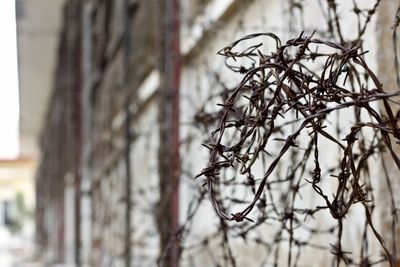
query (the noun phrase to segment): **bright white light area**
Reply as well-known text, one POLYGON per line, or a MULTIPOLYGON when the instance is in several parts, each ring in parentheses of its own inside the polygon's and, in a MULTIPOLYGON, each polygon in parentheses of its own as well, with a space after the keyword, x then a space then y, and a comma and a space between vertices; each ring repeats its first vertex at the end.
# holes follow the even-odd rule
POLYGON ((0 0, 0 76, 0 159, 11 159, 17 157, 19 149, 19 132, 18 124, 19 112, 18 89, 18 78, 17 55, 16 29, 15 8, 15 0, 0 0))

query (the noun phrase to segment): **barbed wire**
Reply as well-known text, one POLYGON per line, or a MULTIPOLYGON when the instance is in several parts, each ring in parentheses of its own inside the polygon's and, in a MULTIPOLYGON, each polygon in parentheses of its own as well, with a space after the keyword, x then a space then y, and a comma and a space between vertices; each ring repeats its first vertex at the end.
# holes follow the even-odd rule
MULTIPOLYGON (((204 145, 210 152, 208 165, 199 173, 193 176, 193 170, 183 170, 183 177, 204 179, 203 185, 188 203, 188 215, 172 242, 179 240, 183 257, 192 267, 203 252, 215 266, 243 266, 237 262, 243 255, 237 252, 237 244, 241 242, 246 246, 263 248, 259 261, 260 266, 299 266, 306 252, 313 250, 332 253, 332 266, 372 266, 386 262, 393 266, 398 262, 395 239, 398 213, 390 176, 383 156, 388 154, 399 169, 400 161, 395 151, 400 135, 397 127, 398 119, 396 97, 400 94, 398 90, 385 91, 379 79, 366 61, 363 39, 381 4, 379 0, 369 9, 361 9, 354 0, 352 13, 357 19, 357 34, 355 39, 345 39, 336 0, 318 1, 325 12, 328 32, 302 33, 296 38, 283 42, 275 33, 258 33, 244 36, 219 51, 218 54, 225 57, 225 66, 242 80, 233 88, 229 88, 220 78, 220 73, 208 71, 220 88, 209 95, 193 117, 192 126, 207 137, 211 131, 211 137, 204 145), (376 196, 376 166, 380 162, 383 167, 392 218, 392 243, 388 246, 374 221, 374 212, 379 200, 376 196), (345 234, 360 233, 356 249, 344 243, 345 234), (198 210, 211 201, 216 217, 209 213, 206 218, 198 210), (200 220, 207 221, 209 229, 198 232, 192 227, 200 220), (349 218, 362 210, 358 223, 363 229, 356 229, 349 218), (220 100, 219 109, 209 108, 210 104, 220 100), (380 244, 380 252, 373 249, 375 243, 380 244), (191 236, 197 234, 197 239, 191 236)), ((393 30, 394 65, 398 74, 396 29, 399 21, 396 14, 393 30)), ((299 9, 304 16, 304 1, 289 1, 289 10, 299 9)), ((194 137, 188 136, 187 145, 191 145, 194 137)), ((161 254, 168 253, 168 247, 161 254)), ((162 255, 159 262, 162 267, 162 255)))

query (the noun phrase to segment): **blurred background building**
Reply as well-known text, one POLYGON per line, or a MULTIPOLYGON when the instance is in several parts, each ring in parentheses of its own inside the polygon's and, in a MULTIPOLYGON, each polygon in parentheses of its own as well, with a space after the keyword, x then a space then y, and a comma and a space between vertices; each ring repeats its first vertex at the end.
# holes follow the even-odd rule
MULTIPOLYGON (((209 69, 219 70, 225 66, 222 59, 215 59, 217 51, 239 37, 250 33, 270 31, 278 33, 285 39, 297 36, 303 30, 320 29, 323 18, 318 13, 318 1, 311 1, 306 10, 289 10, 291 1, 233 0, 195 0, 189 1, 125 0, 16 0, 20 101, 20 156, 17 160, 0 161, 0 186, 2 209, 8 209, 8 201, 19 191, 23 192, 26 203, 36 203, 35 222, 35 253, 40 261, 47 264, 71 266, 155 266, 162 252, 159 248, 167 245, 172 234, 185 219, 191 196, 199 184, 191 180, 206 163, 207 151, 198 152, 203 137, 195 136, 190 145, 186 145, 193 136, 190 128, 187 124, 215 85, 209 78, 209 69), (314 18, 302 21, 299 17, 314 18), (180 163, 183 171, 178 176, 180 163), (11 165, 13 169, 4 174, 11 165), (179 151, 185 158, 179 157, 179 151)), ((374 51, 391 43, 389 28, 394 17, 395 5, 392 1, 386 1, 368 29, 367 48, 372 50, 368 57, 374 69, 382 74, 386 85, 395 85, 394 77, 387 74, 385 59, 393 57, 388 50, 377 55, 374 51)), ((182 266, 215 266, 214 260, 204 250, 194 259, 188 254, 182 258, 182 266)), ((243 249, 244 245, 237 245, 248 266, 256 266, 258 249, 243 249)), ((202 221, 201 215, 194 225, 193 238, 210 228, 211 222, 202 221)), ((324 266, 324 255, 304 255, 308 266, 324 266)), ((352 6, 350 1, 338 1, 344 19, 352 6)), ((354 22, 350 18, 344 34, 351 36, 355 31, 354 22)), ((204 204, 200 214, 213 214, 211 205, 204 204)), ((174 263, 177 251, 171 249, 167 260, 174 263)), ((221 77, 228 85, 233 80, 221 77)), ((218 244, 212 244, 212 249, 219 250, 218 244)), ((380 224, 385 228, 384 217, 380 224)))

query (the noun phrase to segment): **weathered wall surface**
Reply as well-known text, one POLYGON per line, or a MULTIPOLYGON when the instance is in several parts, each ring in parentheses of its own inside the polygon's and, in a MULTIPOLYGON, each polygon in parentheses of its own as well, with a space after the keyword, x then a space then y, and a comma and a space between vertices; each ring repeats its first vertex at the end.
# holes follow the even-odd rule
MULTIPOLYGON (((307 2, 302 15, 297 12, 289 13, 287 4, 283 1, 252 1, 237 8, 241 11, 219 21, 217 27, 213 28, 205 40, 199 40, 200 44, 195 53, 187 56, 182 75, 182 90, 181 94, 182 104, 182 122, 192 121, 199 110, 214 110, 217 103, 223 103, 224 99, 218 99, 214 102, 203 105, 209 96, 218 92, 222 84, 228 88, 234 87, 242 77, 229 71, 224 64, 224 57, 216 56, 216 52, 241 37, 250 34, 260 32, 273 32, 284 40, 297 37, 303 29, 309 34, 314 30, 326 32, 325 19, 316 0, 307 2), (218 72, 218 76, 213 75, 218 72)), ((188 267, 192 264, 212 266, 213 256, 218 260, 223 257, 220 240, 223 239, 223 233, 211 215, 214 211, 210 203, 206 200, 193 220, 192 231, 187 242, 195 248, 187 251, 184 258, 188 267), (209 251, 199 244, 205 236, 209 237, 207 247, 209 251)), ((182 194, 189 194, 182 196, 183 213, 186 209, 185 203, 190 203, 190 194, 193 183, 190 179, 206 165, 208 154, 206 149, 198 151, 204 141, 201 126, 195 127, 189 124, 182 124, 182 140, 191 139, 189 146, 183 145, 182 152, 189 160, 183 161, 182 194)), ((240 237, 230 239, 234 246, 233 252, 238 266, 263 266, 269 262, 273 262, 274 252, 268 252, 268 245, 250 241, 254 237, 248 235, 247 239, 240 237)), ((345 231, 343 245, 345 251, 352 251, 354 258, 359 257, 359 241, 362 236, 364 215, 361 205, 354 208, 346 219, 346 225, 357 231, 345 231)), ((328 251, 322 251, 317 248, 306 248, 300 257, 300 266, 323 266, 334 257, 328 251)), ((296 237, 300 240, 313 244, 335 244, 335 237, 327 235, 314 236, 306 231, 298 230, 296 237)), ((372 51, 366 56, 371 68, 376 68, 376 35, 372 24, 368 30, 368 38, 365 44, 365 49, 372 51)), ((259 239, 254 240, 272 240, 280 237, 275 224, 271 222, 257 228, 254 233, 259 239)), ((322 164, 326 163, 325 170, 338 155, 334 146, 329 142, 322 140, 321 151, 322 164)), ((298 206, 313 207, 325 204, 310 190, 302 192, 302 198, 297 199, 298 206)), ((336 224, 329 212, 306 222, 311 226, 317 226, 326 229, 336 224)), ((352 4, 348 2, 341 2, 340 11, 345 25, 354 25, 355 21, 351 13, 352 4)), ((352 121, 353 113, 346 111, 341 111, 338 120, 342 120, 343 134, 348 132, 347 120, 352 121)), ((286 266, 287 260, 288 247, 281 246, 279 266, 286 266)), ((355 27, 345 27, 342 34, 349 38, 355 38, 357 33, 355 27)), ((327 179, 325 183, 327 191, 334 189, 336 181, 327 179)), ((371 246, 375 252, 375 256, 379 254, 379 243, 372 241, 371 246)), ((374 177, 377 164, 371 161, 372 171, 371 176, 374 177)), ((253 174, 261 180, 264 169, 260 165, 260 173, 253 174)), ((241 204, 229 208, 231 212, 239 211, 241 204)), ((273 45, 262 47, 262 52, 271 51, 273 45)), ((285 172, 290 168, 290 164, 284 164, 281 171, 285 172)), ((374 220, 379 223, 379 213, 375 213, 374 220)), ((289 157, 281 161, 292 162, 289 157)), ((189 36, 188 40, 182 39, 183 43, 191 41, 189 36)), ((252 219, 257 220, 257 215, 252 219)), ((282 138, 287 137, 283 133, 282 138)), ((286 119, 290 118, 285 114, 286 119)))
MULTIPOLYGON (((393 48, 393 28, 395 25, 395 20, 398 4, 396 1, 385 1, 378 13, 378 23, 379 27, 377 28, 378 42, 378 48, 379 52, 377 55, 378 69, 378 73, 383 86, 388 92, 395 92, 400 87, 397 83, 395 68, 395 54, 393 48)), ((397 176, 389 174, 397 173, 397 168, 389 153, 386 153, 381 165, 382 171, 381 175, 375 176, 381 181, 379 184, 380 198, 381 200, 380 205, 387 208, 381 209, 381 226, 383 230, 384 238, 394 240, 387 245, 394 251, 399 253, 400 243, 400 237, 399 239, 400 230, 399 226, 394 225, 391 220, 392 216, 396 216, 396 210, 400 203, 400 199, 399 194, 395 193, 391 196, 390 191, 394 192, 398 192, 400 188, 397 176), (390 176, 386 177, 386 172, 390 176)), ((397 154, 400 152, 398 145, 393 139, 392 141, 393 146, 397 154)), ((399 47, 398 40, 396 44, 398 51, 399 47)), ((382 105, 381 109, 384 114, 384 108, 382 105)))
POLYGON ((42 135, 42 161, 37 176, 38 207, 37 211, 38 241, 44 252, 51 252, 47 260, 57 262, 80 262, 90 266, 116 266, 124 264, 130 240, 125 233, 133 227, 127 225, 127 199, 126 195, 127 163, 126 150, 127 142, 135 144, 133 137, 127 141, 126 129, 135 130, 131 125, 126 125, 126 103, 133 104, 136 88, 148 72, 155 67, 157 54, 156 50, 157 10, 156 1, 140 1, 140 3, 130 3, 127 11, 126 1, 67 1, 64 13, 64 28, 59 50, 58 70, 54 84, 52 100, 48 110, 47 122, 42 135), (75 222, 64 216, 64 193, 71 181, 65 181, 68 174, 74 185, 76 199, 65 200, 74 202, 75 222), (66 231, 66 222, 74 225, 73 253, 68 252, 65 247, 71 231, 66 231), (125 37, 128 32, 131 38, 128 48, 125 37), (66 259, 67 255, 72 255, 73 259, 66 259))
MULTIPOLYGON (((71 0, 66 3, 63 32, 59 52, 59 66, 55 80, 52 99, 42 137, 42 162, 37 175, 38 208, 37 212, 38 240, 41 248, 51 261, 79 263, 83 266, 155 266, 163 252, 160 248, 160 234, 157 228, 160 224, 159 156, 160 138, 159 116, 160 100, 171 105, 171 99, 160 98, 158 88, 163 85, 158 70, 160 37, 158 25, 159 7, 157 0, 129 1, 94 0, 78 1, 71 0), (74 219, 65 218, 66 201, 74 201, 74 219), (75 193, 70 200, 63 195, 72 182, 75 193), (77 227, 72 233, 65 228, 71 224, 77 227), (74 239, 67 237, 73 233, 74 239)), ((286 1, 255 1, 216 0, 212 1, 181 1, 181 39, 182 65, 180 95, 180 141, 181 167, 179 205, 179 223, 185 223, 194 205, 191 201, 199 195, 202 181, 192 180, 207 163, 207 150, 202 148, 205 136, 201 125, 195 123, 200 109, 214 110, 216 102, 205 103, 208 97, 224 86, 232 88, 241 77, 232 75, 226 68, 222 57, 216 56, 216 52, 241 36, 256 32, 272 31, 285 40, 296 37, 303 30, 310 34, 313 30, 327 31, 318 1, 308 1, 305 9, 290 12, 286 1)), ((206 197, 190 222, 190 232, 184 232, 181 266, 214 266, 222 263, 226 248, 222 247, 223 233, 219 228, 219 220, 206 197)), ((236 232, 231 238, 237 266, 266 266, 273 261, 274 255, 261 240, 273 240, 274 225, 262 224, 250 239, 260 242, 248 242, 236 232)), ((325 266, 332 257, 327 247, 322 253, 317 245, 301 254, 300 266, 325 266)), ((372 69, 377 69, 375 19, 368 29, 364 48, 371 51, 366 57, 372 69)), ((357 241, 363 233, 359 230, 344 233, 344 251, 360 246, 357 241)), ((346 223, 362 230, 363 210, 357 207, 352 210, 346 223)), ((351 1, 343 1, 339 7, 346 26, 357 23, 349 13, 352 8, 351 1)), ((297 238, 314 244, 325 238, 325 244, 335 243, 335 237, 313 237, 303 230, 297 238)), ((335 223, 328 212, 310 223, 327 229, 335 223)), ((314 207, 323 203, 305 192, 302 204, 314 207)), ((327 142, 320 156, 328 161, 335 156, 327 142)), ((351 39, 356 33, 356 27, 345 27, 342 32, 351 39)), ((287 247, 283 246, 281 254, 280 266, 286 266, 287 247)), ((372 250, 379 255, 379 244, 371 242, 372 250)), ((344 111, 337 120, 347 120, 349 115, 344 111)), ((380 170, 372 163, 371 177, 380 170)), ((328 181, 326 187, 332 186, 335 182, 328 181)), ((379 222, 376 214, 373 219, 379 222)), ((283 166, 282 171, 289 167, 283 166)))
MULTIPOLYGON (((42 159, 39 166, 36 183, 37 197, 37 210, 36 214, 37 230, 37 240, 49 261, 64 261, 64 232, 66 223, 64 213, 64 186, 70 176, 77 189, 79 184, 80 174, 79 160, 80 154, 80 86, 81 77, 80 70, 80 10, 72 7, 80 4, 72 0, 70 6, 64 9, 64 28, 60 37, 60 44, 58 56, 59 63, 55 74, 53 91, 41 140, 42 159)), ((78 206, 77 198, 72 200, 76 209, 78 206)), ((68 223, 76 223, 76 221, 68 221, 68 223)))

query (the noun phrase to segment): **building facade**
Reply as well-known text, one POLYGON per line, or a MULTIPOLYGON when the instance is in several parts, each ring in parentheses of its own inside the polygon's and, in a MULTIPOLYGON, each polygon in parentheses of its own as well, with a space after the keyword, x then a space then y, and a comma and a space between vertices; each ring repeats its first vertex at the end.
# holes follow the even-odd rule
MULTIPOLYGON (((348 40, 354 40, 361 31, 357 24, 356 7, 364 12, 361 21, 366 24, 363 48, 370 51, 365 57, 372 69, 386 77, 394 76, 382 68, 380 48, 388 45, 381 36, 392 26, 385 18, 395 18, 395 14, 381 15, 396 11, 385 2, 375 9, 374 4, 357 2, 359 7, 348 1, 305 1, 302 5, 293 1, 227 0, 166 1, 146 0, 141 1, 123 0, 68 0, 61 15, 62 22, 54 81, 40 140, 41 155, 36 180, 36 224, 38 253, 49 263, 77 266, 196 266, 287 266, 288 244, 276 248, 273 243, 279 243, 288 236, 266 223, 257 224, 257 228, 247 236, 241 235, 240 228, 218 218, 199 179, 192 179, 207 165, 208 151, 201 148, 217 121, 205 111, 214 110, 221 98, 211 99, 214 93, 237 86, 242 78, 229 72, 226 61, 216 53, 237 39, 252 33, 273 32, 284 41, 298 36, 303 31, 311 33, 315 30, 321 38, 335 38, 329 35, 339 14, 343 27, 339 34, 348 40)), ((298 266, 324 266, 331 255, 328 247, 336 241, 330 237, 318 236, 314 238, 305 229, 297 239, 311 245, 301 254, 297 253, 298 266), (312 245, 322 242, 327 246, 320 252, 321 247, 312 245)), ((381 249, 377 240, 369 242, 369 247, 354 251, 355 258, 372 262, 379 258, 381 249), (363 258, 363 249, 375 256, 363 258)), ((358 247, 364 233, 359 230, 344 234, 344 251, 358 247)), ((355 208, 345 222, 354 228, 363 229, 363 209, 355 208)), ((327 163, 334 157, 333 148, 326 143, 324 156, 327 163)), ((331 225, 332 221, 323 215, 316 223, 319 227, 331 225)), ((379 176, 380 164, 372 162, 371 177, 379 176)), ((385 233, 388 226, 375 214, 374 219, 385 233)), ((320 202, 306 195, 301 201, 309 205, 320 202)), ((375 180, 370 183, 385 192, 384 186, 375 180)), ((296 243, 299 250, 303 246, 300 241, 296 243)), ((262 49, 271 49, 271 45, 267 44, 262 49)), ((392 80, 385 84, 395 87, 392 80)), ((384 199, 385 193, 377 193, 384 199)), ((392 218, 387 214, 381 217, 392 218)))

